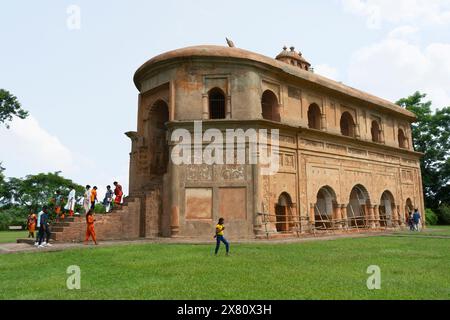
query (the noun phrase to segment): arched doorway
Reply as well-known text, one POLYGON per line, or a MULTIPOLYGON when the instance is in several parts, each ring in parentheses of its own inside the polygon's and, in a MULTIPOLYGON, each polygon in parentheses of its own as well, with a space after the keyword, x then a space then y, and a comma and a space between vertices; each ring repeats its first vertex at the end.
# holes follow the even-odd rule
POLYGON ((366 211, 368 206, 370 205, 370 198, 366 188, 361 185, 356 185, 352 190, 350 194, 349 203, 347 207, 347 216, 349 221, 348 225, 352 227, 363 228, 367 227, 366 211))
POLYGON ((403 149, 407 149, 408 148, 408 144, 407 139, 403 130, 401 129, 399 129, 398 132, 398 137, 399 147, 403 149))
POLYGON ((222 90, 218 88, 213 88, 215 89, 210 90, 208 94, 209 102, 209 113, 210 119, 224 119, 226 118, 225 111, 225 95, 222 90))
POLYGON ((288 232, 292 230, 295 226, 293 222, 293 215, 292 210, 293 204, 291 196, 285 192, 280 195, 280 196, 276 205, 276 226, 277 232, 288 232))
POLYGON ((267 90, 263 93, 261 102, 262 108, 262 113, 263 119, 279 122, 281 122, 281 119, 279 109, 279 105, 277 97, 272 91, 268 90, 267 90))
POLYGON ((331 187, 325 186, 320 189, 317 195, 315 207, 315 225, 316 229, 322 229, 326 230, 332 227, 333 213, 334 209, 337 204, 336 195, 334 191, 331 187))
POLYGON ((380 226, 383 227, 392 227, 393 225, 393 219, 397 217, 392 216, 395 210, 395 201, 393 196, 391 192, 387 191, 385 191, 382 195, 380 202, 379 210, 380 214, 380 226))
POLYGON ((150 108, 149 120, 148 124, 149 128, 149 137, 150 145, 149 149, 151 150, 150 167, 150 171, 151 175, 156 176, 164 175, 167 171, 169 156, 169 151, 166 139, 166 133, 167 131, 166 124, 169 120, 169 111, 167 103, 163 100, 159 100, 150 108))
POLYGON ((380 126, 378 122, 379 121, 373 120, 375 121, 372 121, 371 133, 372 137, 372 141, 376 143, 379 143, 381 140, 381 131, 380 126))
POLYGON ((319 106, 316 104, 311 104, 308 110, 308 127, 311 129, 321 130, 321 112, 319 106))
POLYGON ((344 112, 341 117, 340 124, 341 131, 342 135, 350 137, 355 137, 355 123, 353 118, 349 112, 344 112))

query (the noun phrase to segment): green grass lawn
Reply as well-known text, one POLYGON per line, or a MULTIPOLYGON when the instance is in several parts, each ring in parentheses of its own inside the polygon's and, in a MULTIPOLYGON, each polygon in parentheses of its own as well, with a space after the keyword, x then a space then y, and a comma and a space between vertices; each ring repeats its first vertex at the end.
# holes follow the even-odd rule
POLYGON ((197 245, 141 244, 125 246, 83 248, 57 252, 10 254, 0 256, 0 299, 250 299, 254 300, 265 299, 450 299, 450 239, 417 238, 413 237, 376 237, 299 243, 295 244, 249 244, 232 246, 232 257, 214 257, 212 253, 213 246, 197 245), (71 265, 81 266, 81 290, 70 291, 66 287, 66 268, 71 265), (369 265, 378 265, 381 269, 382 289, 372 291, 367 289, 366 282, 369 276, 366 272, 369 265))
POLYGON ((1 231, 0 234, 0 243, 15 243, 18 238, 27 238, 28 236, 28 231, 1 231))

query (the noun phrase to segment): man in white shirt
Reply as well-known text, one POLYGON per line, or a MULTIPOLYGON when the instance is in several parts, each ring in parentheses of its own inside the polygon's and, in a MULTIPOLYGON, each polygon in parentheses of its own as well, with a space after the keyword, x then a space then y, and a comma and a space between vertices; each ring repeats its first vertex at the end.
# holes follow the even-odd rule
POLYGON ((45 213, 41 210, 38 214, 37 221, 37 226, 36 226, 38 231, 37 234, 36 238, 35 243, 34 245, 37 246, 39 245, 39 241, 41 230, 40 226, 41 224, 41 216, 45 213))

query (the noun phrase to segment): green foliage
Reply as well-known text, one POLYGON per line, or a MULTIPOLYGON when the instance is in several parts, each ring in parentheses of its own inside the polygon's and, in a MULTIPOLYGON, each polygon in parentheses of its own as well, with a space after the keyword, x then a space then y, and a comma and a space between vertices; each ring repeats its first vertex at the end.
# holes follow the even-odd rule
MULTIPOLYGON (((61 193, 63 206, 67 196, 71 189, 75 187, 78 197, 82 196, 84 192, 84 188, 70 180, 60 176, 58 172, 45 174, 29 175, 24 178, 13 178, 5 179, 0 170, 0 230, 7 230, 8 226, 15 225, 26 225, 26 219, 30 210, 38 213, 45 204, 49 209, 50 219, 55 219, 55 208, 54 198, 58 189, 61 193)), ((75 211, 80 210, 80 206, 76 204, 75 211)))
POLYGON ((106 209, 104 205, 100 203, 95 204, 94 213, 98 214, 102 214, 106 213, 106 209))
POLYGON ((26 229, 27 223, 27 219, 29 212, 26 208, 16 206, 5 209, 1 210, 0 211, 0 230, 8 230, 9 225, 10 226, 21 226, 26 229))
POLYGON ((415 150, 425 154, 421 161, 421 165, 426 207, 436 210, 441 203, 445 203, 450 204, 450 107, 439 109, 433 113, 431 109, 431 101, 423 102, 427 95, 417 92, 409 97, 400 100, 396 103, 417 115, 417 122, 412 125, 412 131, 415 150))
POLYGON ((65 178, 59 175, 61 173, 57 172, 55 173, 29 175, 23 179, 17 178, 10 178, 7 184, 7 191, 9 196, 8 201, 13 204, 28 207, 38 208, 51 203, 51 199, 55 197, 55 193, 58 189, 65 198, 73 186, 75 189, 78 195, 83 195, 84 189, 82 186, 75 183, 71 180, 65 178))
POLYGON ((450 225, 450 205, 446 204, 442 204, 439 208, 438 210, 439 222, 440 224, 449 225, 450 225))
POLYGON ((426 209, 425 213, 426 215, 426 225, 436 225, 438 222, 438 217, 434 211, 430 209, 426 209))
POLYGON ((6 128, 10 128, 8 122, 11 122, 14 116, 19 118, 24 119, 28 116, 28 112, 22 109, 21 105, 17 98, 9 92, 3 89, 0 89, 0 124, 5 124, 6 128))

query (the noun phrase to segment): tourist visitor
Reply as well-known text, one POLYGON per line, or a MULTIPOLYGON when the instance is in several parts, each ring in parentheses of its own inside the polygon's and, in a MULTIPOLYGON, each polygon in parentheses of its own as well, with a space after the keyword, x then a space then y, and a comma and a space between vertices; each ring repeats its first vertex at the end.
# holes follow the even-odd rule
POLYGON ((115 188, 114 193, 115 195, 114 204, 120 206, 122 201, 123 192, 122 190, 122 186, 117 182, 112 183, 114 184, 115 188))
POLYGON ((91 192, 90 198, 91 204, 90 209, 93 210, 95 209, 95 205, 97 201, 97 189, 99 189, 95 186, 94 186, 91 192))
MULTIPOLYGON (((54 200, 54 210, 56 217, 57 220, 59 220, 61 212, 62 196, 60 190, 57 190, 56 193, 54 200)), ((63 219, 64 219, 64 217, 60 217, 63 219)))
POLYGON ((105 205, 106 213, 109 213, 111 209, 112 202, 114 194, 112 190, 110 184, 109 186, 108 184, 107 189, 103 202, 104 207, 105 205))
POLYGON ((39 245, 39 241, 41 233, 41 227, 40 229, 41 223, 41 217, 44 213, 44 211, 42 210, 38 213, 36 226, 38 231, 37 232, 35 243, 35 246, 37 246, 39 245))
POLYGON ((419 225, 421 221, 421 216, 419 212, 418 208, 415 208, 415 211, 413 215, 414 230, 416 231, 420 231, 419 229, 419 225))
POLYGON ((42 214, 40 217, 40 221, 39 240, 38 247, 40 248, 49 246, 53 246, 49 243, 51 235, 49 221, 48 209, 45 205, 42 210, 42 214), (43 242, 44 238, 45 236, 45 242, 44 240, 43 242))
POLYGON ((31 211, 27 219, 27 228, 29 232, 28 238, 34 238, 35 236, 35 230, 37 222, 37 218, 36 214, 32 211, 31 211))
POLYGON ((408 216, 408 223, 410 230, 410 231, 414 231, 414 225, 413 214, 410 210, 408 216))
POLYGON ((214 237, 216 239, 216 243, 215 254, 217 256, 220 246, 221 242, 222 242, 225 244, 226 248, 226 254, 228 257, 229 253, 229 244, 227 240, 225 239, 224 234, 225 227, 224 226, 224 222, 225 222, 224 218, 220 218, 217 225, 216 226, 216 233, 214 237))
POLYGON ((91 186, 89 185, 87 185, 85 190, 83 203, 83 207, 85 211, 86 215, 89 211, 91 206, 91 186))
POLYGON ((76 192, 74 188, 73 187, 69 193, 67 202, 65 207, 64 208, 65 210, 69 212, 69 216, 72 217, 74 214, 75 205, 76 199, 75 200, 76 194, 76 192))
POLYGON ((86 229, 85 243, 87 246, 90 237, 92 237, 92 239, 95 245, 97 245, 96 236, 94 226, 95 219, 93 215, 92 210, 90 210, 86 215, 87 231, 86 229))

